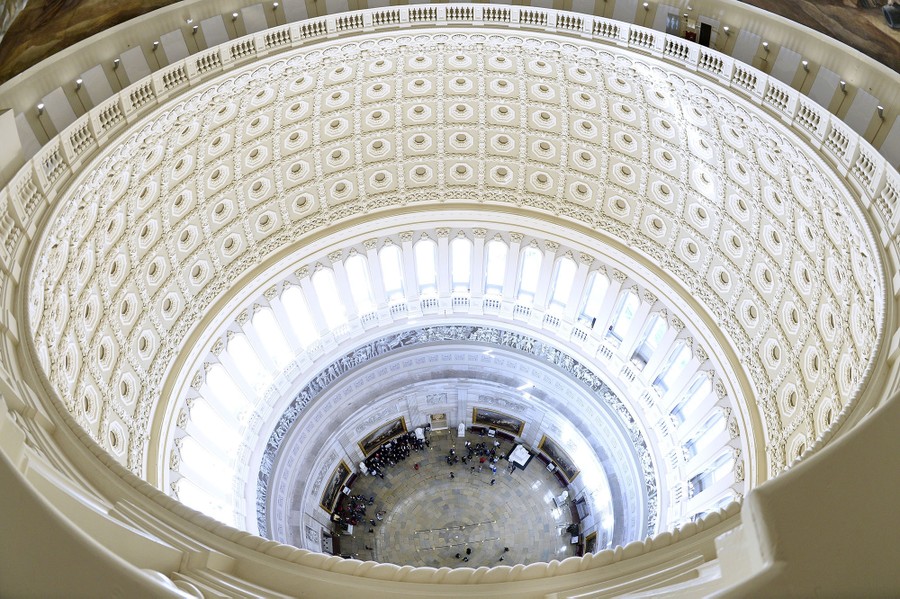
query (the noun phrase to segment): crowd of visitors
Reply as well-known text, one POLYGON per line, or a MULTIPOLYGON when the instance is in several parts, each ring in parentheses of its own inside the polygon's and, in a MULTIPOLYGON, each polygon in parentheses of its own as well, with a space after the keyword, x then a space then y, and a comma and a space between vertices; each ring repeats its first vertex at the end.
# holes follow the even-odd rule
POLYGON ((413 451, 418 452, 424 450, 431 445, 426 433, 424 439, 418 438, 415 433, 411 431, 400 436, 384 444, 364 461, 369 474, 383 478, 385 469, 407 459, 413 451))

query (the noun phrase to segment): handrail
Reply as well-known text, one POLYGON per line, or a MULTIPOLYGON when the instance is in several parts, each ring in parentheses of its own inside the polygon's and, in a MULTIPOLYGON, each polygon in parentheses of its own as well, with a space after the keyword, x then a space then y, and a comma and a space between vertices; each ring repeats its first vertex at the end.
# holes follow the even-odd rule
MULTIPOLYGON (((900 176, 873 147, 831 113, 788 86, 762 72, 721 53, 653 30, 600 18, 532 8, 469 5, 391 7, 325 17, 283 26, 234 40, 179 61, 126 88, 80 117, 29 160, 0 193, 0 234, 4 235, 0 256, 0 286, 9 298, 9 288, 19 283, 28 247, 43 214, 76 178, 78 167, 155 107, 187 91, 192 85, 226 72, 231 67, 349 32, 369 32, 421 25, 442 26, 458 24, 505 27, 531 27, 631 49, 700 74, 745 97, 780 118, 783 124, 818 149, 860 196, 885 245, 897 246, 900 176)), ((688 523, 676 531, 583 558, 511 568, 503 565, 489 570, 409 568, 344 560, 282 545, 226 526, 181 505, 124 469, 89 438, 62 408, 59 414, 106 467, 157 503, 209 531, 241 545, 289 561, 372 578, 426 582, 496 582, 562 574, 601 566, 637 556, 697 534, 736 516, 739 504, 734 504, 695 523, 688 523)), ((5 312, 0 319, 0 331, 15 331, 5 312)))

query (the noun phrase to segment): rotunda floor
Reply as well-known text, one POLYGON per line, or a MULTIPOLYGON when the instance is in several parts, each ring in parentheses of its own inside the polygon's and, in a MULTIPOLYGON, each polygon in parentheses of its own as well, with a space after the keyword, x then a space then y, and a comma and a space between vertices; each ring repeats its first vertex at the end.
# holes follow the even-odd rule
MULTIPOLYGON (((565 489, 535 456, 525 470, 517 469, 510 474, 506 460, 498 461, 495 475, 485 463, 479 472, 477 463, 448 465, 446 459, 451 447, 461 456, 466 454, 464 441, 493 443, 494 439, 470 434, 460 439, 453 430, 430 433, 431 448, 411 453, 410 457, 384 470, 384 479, 377 476, 361 476, 353 483, 352 494, 374 498, 374 504, 367 509, 366 519, 375 519, 378 512, 385 512, 382 520, 355 526, 352 535, 340 535, 340 551, 343 556, 402 565, 441 567, 471 567, 507 565, 564 559, 577 554, 566 527, 573 522, 568 503, 557 509, 552 499, 565 489)), ((501 441, 500 453, 505 455, 515 446, 508 441, 501 441)))

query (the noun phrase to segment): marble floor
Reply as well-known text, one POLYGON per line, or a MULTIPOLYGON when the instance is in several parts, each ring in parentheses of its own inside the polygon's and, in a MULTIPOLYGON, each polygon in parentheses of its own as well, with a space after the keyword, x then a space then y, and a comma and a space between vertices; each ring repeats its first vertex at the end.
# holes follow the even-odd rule
MULTIPOLYGON (((353 535, 340 536, 340 553, 361 559, 415 566, 448 567, 510 565, 565 558, 576 554, 565 527, 572 522, 568 506, 557 510, 551 498, 562 493, 563 487, 536 457, 523 470, 517 469, 510 475, 505 459, 498 462, 496 475, 485 465, 480 472, 460 463, 448 467, 446 457, 453 446, 460 456, 465 455, 464 439, 457 437, 455 431, 431 433, 431 449, 412 453, 408 459, 386 469, 384 479, 374 476, 360 476, 353 485, 352 493, 375 498, 366 513, 367 518, 375 518, 376 512, 386 512, 374 528, 369 524, 354 526, 353 535)), ((505 440, 499 448, 504 455, 514 447, 505 440)), ((472 444, 491 439, 470 435, 472 444)))

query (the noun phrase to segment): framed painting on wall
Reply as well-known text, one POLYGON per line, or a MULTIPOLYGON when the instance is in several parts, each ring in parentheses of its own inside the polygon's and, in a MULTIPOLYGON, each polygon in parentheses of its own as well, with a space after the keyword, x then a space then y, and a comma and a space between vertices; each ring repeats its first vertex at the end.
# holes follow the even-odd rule
POLYGON ((566 452, 554 441, 545 435, 543 435, 538 448, 548 458, 555 464, 570 483, 577 477, 580 471, 566 452))
POLYGON ((585 543, 584 550, 585 555, 597 552, 596 544, 597 546, 597 532, 595 531, 587 535, 585 539, 585 543))
POLYGON ((323 509, 330 514, 332 513, 339 494, 343 487, 345 482, 352 473, 348 465, 342 460, 334 470, 325 487, 320 504, 323 509))
POLYGON ((357 443, 365 456, 368 456, 376 451, 381 445, 398 436, 407 432, 407 429, 404 416, 388 422, 387 422, 371 432, 357 443))
POLYGON ((478 425, 502 430, 518 437, 521 433, 525 425, 524 421, 509 415, 485 408, 474 407, 472 420, 474 425, 478 425))

